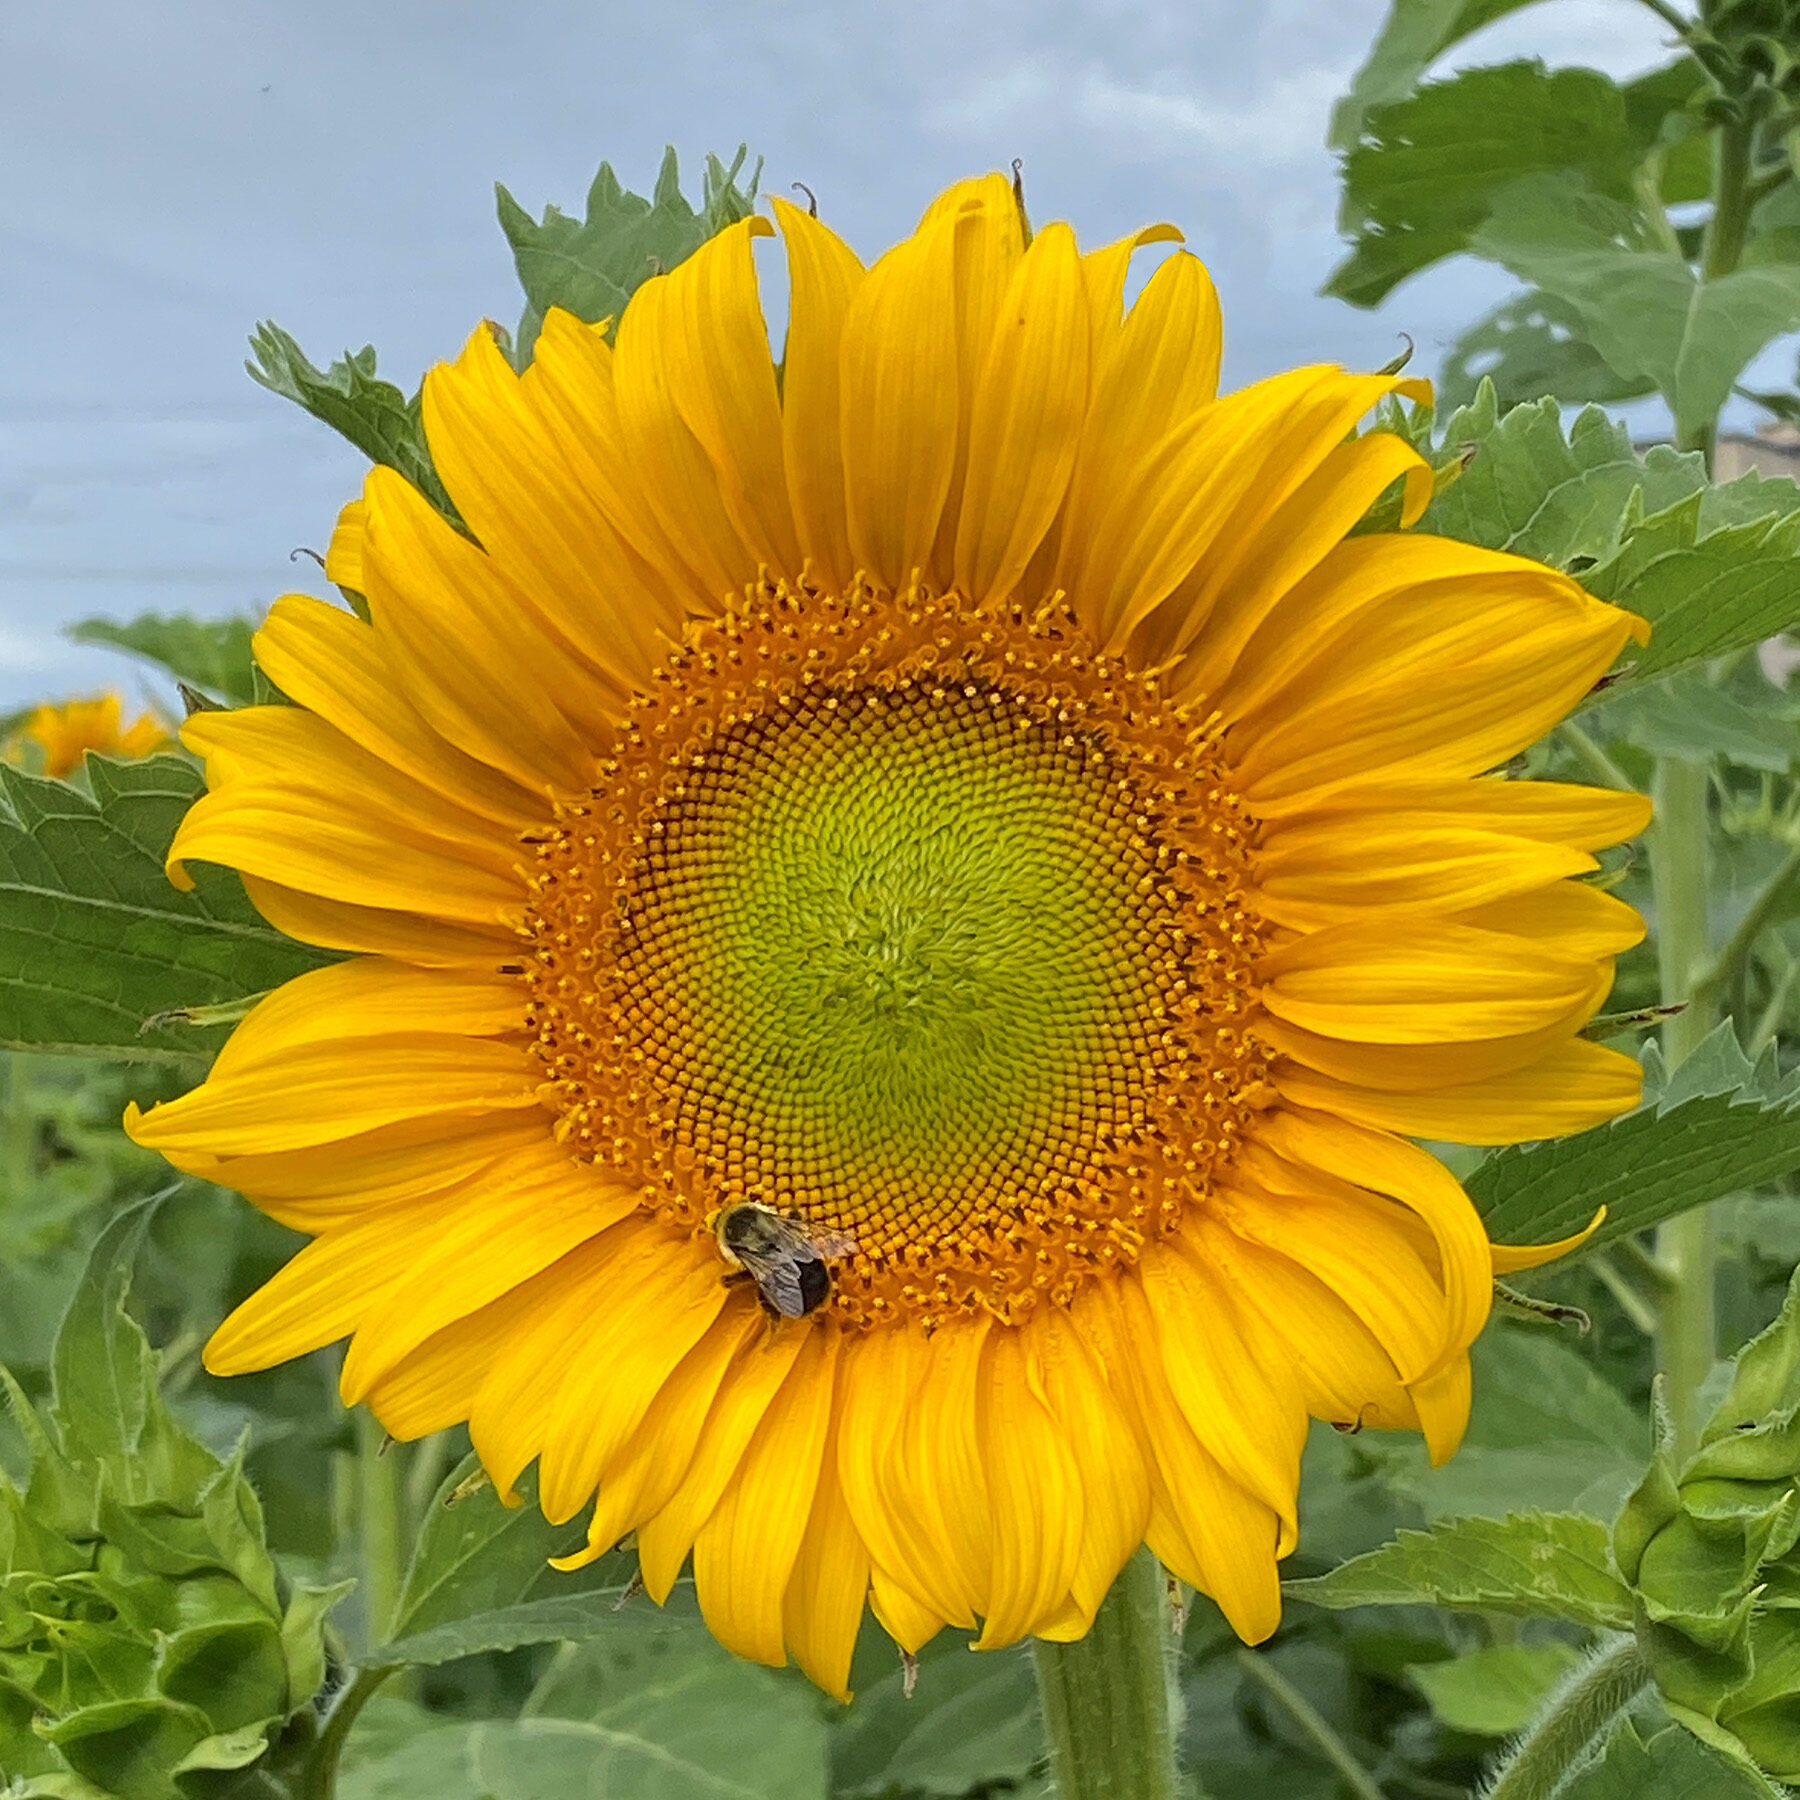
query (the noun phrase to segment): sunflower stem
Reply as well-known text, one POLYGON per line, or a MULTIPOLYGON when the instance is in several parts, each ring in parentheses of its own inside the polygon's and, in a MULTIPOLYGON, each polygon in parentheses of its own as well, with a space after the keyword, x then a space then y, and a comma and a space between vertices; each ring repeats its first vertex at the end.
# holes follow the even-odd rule
POLYGON ((1071 1643, 1035 1642, 1034 1654, 1058 1800, 1173 1800, 1178 1792, 1169 1688, 1171 1643, 1164 1572, 1148 1550, 1140 1550, 1119 1575, 1085 1638, 1071 1643))
POLYGON ((1550 1800, 1619 1712, 1646 1686, 1650 1678, 1635 1639, 1622 1636, 1578 1669, 1507 1752, 1485 1793, 1485 1800, 1550 1800))
POLYGON ((334 1700, 303 1768, 296 1791, 296 1800, 335 1800, 338 1765, 350 1731, 365 1704, 396 1671, 396 1666, 360 1668, 334 1700))
POLYGON ((364 1409, 357 1412, 357 1456, 360 1510, 361 1590, 368 1641, 385 1642, 399 1595, 404 1566, 406 1537, 406 1498, 402 1460, 371 1413, 364 1409))
MULTIPOLYGON (((1657 819, 1651 835, 1650 865, 1655 901, 1663 1001, 1686 1008, 1663 1025, 1665 1063, 1673 1071, 1704 1039, 1712 1023, 1712 996, 1700 988, 1708 952, 1707 894, 1709 772, 1704 764, 1665 758, 1657 767, 1657 819)), ((1708 1209, 1698 1207, 1661 1226, 1656 1237, 1657 1258, 1672 1277, 1656 1298, 1658 1367, 1664 1373, 1679 1450, 1691 1449, 1699 1436, 1699 1390, 1712 1369, 1716 1351, 1713 1227, 1708 1209)))

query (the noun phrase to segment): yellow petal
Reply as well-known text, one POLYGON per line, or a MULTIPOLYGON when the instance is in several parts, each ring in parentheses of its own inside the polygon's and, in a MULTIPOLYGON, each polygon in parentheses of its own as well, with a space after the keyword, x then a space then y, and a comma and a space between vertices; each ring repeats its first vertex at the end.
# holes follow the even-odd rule
POLYGON ((1234 724, 1226 741, 1247 803, 1265 818, 1313 804, 1330 789, 1376 779, 1476 774, 1501 764, 1567 714, 1591 687, 1637 628, 1633 616, 1588 598, 1572 581, 1523 560, 1417 535, 1356 537, 1343 543, 1275 610, 1212 700, 1234 724))
POLYGON ((968 1627, 974 1624, 976 1593, 934 1540, 901 1489, 898 1472, 902 1436, 918 1404, 919 1387, 932 1354, 932 1343, 910 1326, 900 1325, 849 1339, 843 1350, 842 1381, 845 1399, 836 1434, 840 1486, 876 1568, 894 1571, 894 1579, 905 1583, 915 1604, 933 1616, 932 1632, 944 1621, 968 1627))
MULTIPOLYGON (((989 1612, 989 1589, 994 1570, 993 1512, 979 1436, 982 1352, 989 1329, 999 1329, 985 1316, 946 1323, 932 1335, 912 1404, 894 1448, 890 1469, 894 1509, 919 1531, 948 1569, 948 1580, 981 1616, 989 1612)), ((894 1572, 912 1582, 916 1573, 907 1566, 894 1572)), ((929 1589, 920 1595, 929 1602, 934 1598, 929 1589)))
POLYGON ((922 1604, 905 1588, 886 1575, 879 1567, 872 1567, 870 1581, 870 1607, 881 1626, 901 1649, 909 1654, 915 1654, 948 1623, 922 1604))
POLYGON ((858 1535, 837 1481, 835 1445, 827 1441, 818 1484, 783 1603, 783 1636, 797 1663, 820 1688, 847 1703, 851 1697, 848 1683, 851 1662, 868 1595, 870 1567, 867 1551, 858 1535))
POLYGON ((326 948, 390 957, 425 969, 480 968, 490 971, 517 955, 518 933, 499 915, 484 921, 452 923, 414 911, 398 911, 323 898, 245 872, 243 876, 245 891, 261 916, 289 937, 326 948))
POLYGON ((1467 1425, 1471 1394, 1470 1359, 1464 1354, 1458 1356, 1430 1378, 1410 1384, 1410 1391, 1433 1466, 1440 1466, 1451 1457, 1459 1446, 1467 1425))
POLYGON ((1146 1246, 1136 1274, 1155 1330, 1154 1340, 1170 1390, 1194 1434, 1231 1480, 1270 1509, 1283 1522, 1278 1555, 1292 1549, 1298 1530, 1296 1507, 1300 1456, 1306 1433, 1306 1413, 1287 1370, 1257 1366, 1236 1329, 1230 1308, 1218 1291, 1217 1272, 1184 1253, 1181 1245, 1172 1243, 1146 1246))
POLYGON ((585 789, 592 777, 593 753, 551 696, 575 686, 550 643, 537 634, 485 554, 454 531, 402 477, 381 466, 370 472, 363 492, 369 508, 364 557, 373 620, 409 701, 442 737, 475 759, 505 773, 535 792, 585 789))
POLYGON ((739 1656, 778 1666, 786 1663, 782 1606, 822 1474, 831 1415, 839 1333, 826 1327, 809 1330, 777 1406, 769 1410, 717 1504, 699 1529, 694 1542, 694 1579, 702 1614, 718 1640, 739 1656))
POLYGON ((552 1520, 568 1519, 587 1504, 637 1426, 660 1401, 662 1389, 684 1357, 703 1338, 724 1307, 727 1294, 714 1248, 649 1225, 622 1247, 609 1269, 613 1296, 603 1311, 588 1322, 577 1357, 566 1372, 546 1419, 546 1438, 539 1466, 540 1505, 552 1520))
POLYGON ((1016 265, 1025 252, 1023 219, 1010 183, 996 172, 955 184, 926 209, 919 232, 945 226, 952 234, 952 281, 955 310, 956 421, 950 482, 936 540, 925 567, 933 582, 946 586, 952 577, 954 547, 963 509, 974 401, 980 376, 1016 265))
POLYGON ((1004 1328, 988 1332, 984 1348, 976 1423, 991 1510, 992 1553, 984 1627, 976 1648, 994 1648, 1017 1641, 1066 1600, 1077 1570, 1086 1523, 1082 1475, 1043 1390, 1041 1376, 1018 1331, 1004 1328))
POLYGON ((1281 1093, 1299 1105, 1336 1114, 1366 1125, 1411 1136, 1474 1145, 1497 1145, 1559 1136, 1594 1127, 1638 1104, 1643 1070, 1634 1058, 1578 1038, 1517 1069, 1480 1080, 1426 1090, 1395 1092, 1366 1088, 1291 1064, 1277 1069, 1273 1078, 1281 1093))
POLYGON ((366 509, 360 498, 348 503, 341 509, 326 552, 325 567, 327 578, 339 586, 359 594, 363 592, 362 548, 366 522, 366 509))
POLYGON ((216 1156, 295 1149, 349 1137, 401 1120, 443 1116, 458 1119, 475 1114, 537 1106, 538 1069, 522 1050, 508 1044, 444 1034, 395 1034, 380 1040, 379 1054, 347 1059, 341 1044, 307 1044, 257 1063, 241 1075, 219 1074, 185 1096, 156 1107, 133 1125, 136 1141, 169 1154, 191 1148, 216 1156))
POLYGON ((1324 1114, 1285 1106, 1260 1115, 1257 1135, 1290 1162, 1309 1164, 1339 1178, 1390 1196, 1422 1219, 1438 1245, 1451 1345, 1459 1349, 1472 1342, 1485 1322, 1491 1301, 1491 1265, 1487 1238, 1472 1204, 1449 1171, 1428 1153, 1402 1141, 1324 1114))
POLYGON ((1458 914, 1459 923, 1528 942, 1524 955, 1571 955, 1586 958, 1611 958, 1643 941, 1646 931, 1645 921, 1632 907, 1600 889, 1578 883, 1561 882, 1545 888, 1491 902, 1458 914))
POLYGON ((511 1344, 537 1297, 532 1287, 519 1288, 433 1335, 385 1374, 369 1390, 366 1403, 389 1435, 400 1441, 413 1441, 467 1420, 479 1387, 496 1359, 511 1344))
POLYGON ((642 1521, 661 1511, 678 1491, 694 1457, 715 1399, 739 1359, 750 1353, 767 1332, 767 1319, 741 1287, 727 1298, 717 1317, 664 1382, 653 1405, 602 1477, 584 1551, 558 1561, 558 1567, 577 1568, 605 1553, 642 1521))
POLYGON ((630 632, 644 655, 656 655, 656 645, 678 640, 687 613, 712 614, 741 566, 741 548, 715 497, 702 494, 694 528, 670 537, 661 520, 669 508, 653 505, 627 443, 616 394, 614 353, 602 326, 589 325, 554 306, 546 314, 523 386, 558 451, 619 542, 621 564, 594 571, 596 580, 618 585, 611 609, 602 614, 609 624, 630 632), (717 563, 707 541, 710 532, 724 545, 725 564, 717 563))
POLYGON ((1400 939, 1386 923, 1340 925, 1317 931, 1266 954, 1261 963, 1264 1005, 1277 1017, 1314 1033, 1380 1044, 1430 1044, 1522 1034, 1550 1026, 1591 989, 1593 963, 1577 944, 1564 953, 1561 939, 1525 948, 1498 932, 1432 919, 1421 919, 1400 939))
POLYGON ((470 1439, 502 1499, 510 1505, 517 1476, 544 1449, 550 1415, 569 1369, 580 1352, 591 1320, 614 1302, 613 1272, 619 1252, 645 1234, 639 1219, 627 1219, 590 1239, 512 1291, 519 1308, 513 1332, 485 1372, 470 1407, 470 1439))
POLYGON ((714 1511, 762 1427, 765 1416, 809 1403, 821 1353, 812 1341, 825 1334, 818 1328, 793 1325, 771 1332, 762 1330, 756 1343, 731 1370, 716 1397, 686 1473, 668 1502, 638 1528, 640 1571, 648 1594, 659 1604, 665 1601, 703 1525, 714 1511))
MULTIPOLYGON (((1118 483, 1128 483, 1168 434, 1216 396, 1220 340, 1219 306, 1209 275, 1196 257, 1178 252, 1157 270, 1122 325, 1119 321, 1120 287, 1112 288, 1109 297, 1089 289, 1095 344, 1092 368, 1093 399, 1070 484, 1054 586, 1065 588, 1084 623, 1099 630, 1104 580, 1092 582, 1086 576, 1094 522, 1112 505, 1118 483), (1103 334, 1102 317, 1111 323, 1103 334)), ((1119 284, 1123 282, 1122 244, 1096 256, 1114 259, 1119 284)))
MULTIPOLYGON (((1125 326, 1124 293, 1132 255, 1141 247, 1158 242, 1184 243, 1183 234, 1174 225, 1164 222, 1145 227, 1081 258, 1083 278, 1087 293, 1090 331, 1090 364, 1097 376, 1119 343, 1125 326)), ((1156 283, 1154 274, 1145 292, 1156 283)))
POLYGON ((1403 1380, 1421 1377, 1441 1362, 1452 1335, 1443 1290, 1388 1200, 1312 1168, 1283 1161, 1259 1146, 1257 1155, 1246 1154, 1243 1183, 1220 1195, 1220 1216, 1235 1236, 1280 1254, 1321 1280, 1373 1335, 1403 1380))
POLYGON ((1232 1481, 1192 1431, 1171 1390, 1159 1356, 1143 1356, 1141 1346, 1156 1339, 1142 1286, 1130 1275, 1092 1285, 1076 1302, 1075 1317, 1084 1334, 1099 1347, 1115 1392, 1133 1420, 1137 1436, 1150 1452, 1151 1514, 1147 1540, 1153 1552, 1176 1576, 1213 1597, 1238 1635, 1248 1642, 1262 1642, 1280 1623, 1280 1593, 1275 1554, 1282 1527, 1276 1512, 1232 1481))
POLYGON ((205 1367, 214 1374, 237 1374, 270 1367, 345 1336, 376 1311, 403 1276, 409 1259, 446 1218, 467 1207, 453 1189, 419 1196, 378 1209, 354 1223, 316 1238, 229 1315, 214 1333, 204 1351, 205 1367))
POLYGON ((645 282, 634 294, 620 322, 611 366, 621 448, 659 531, 695 570, 705 599, 716 606, 756 579, 760 551, 746 541, 728 506, 715 464, 683 415, 678 395, 684 374, 687 336, 681 294, 664 276, 645 282))
POLYGON ((956 586, 973 599, 1001 598, 1011 594, 1062 504, 1088 403, 1086 304, 1074 236, 1066 225, 1054 224, 1039 235, 1014 269, 978 379, 971 414, 969 449, 955 549, 956 586))
POLYGON ((1288 812, 1273 829, 1316 828, 1339 822, 1355 831, 1365 822, 1400 813, 1423 828, 1452 827, 1482 830, 1590 851, 1635 837, 1649 825, 1653 809, 1648 797, 1636 793, 1544 781, 1487 777, 1478 779, 1386 781, 1340 788, 1319 797, 1312 808, 1288 812))
POLYGON ((353 905, 405 912, 477 930, 498 929, 503 913, 523 902, 525 887, 522 874, 497 870, 494 857, 465 858, 462 845, 407 827, 368 791, 348 788, 335 799, 318 788, 241 779, 203 797, 185 814, 169 852, 169 874, 179 887, 193 886, 184 866, 187 861, 214 862, 353 905))
POLYGON ((1491 1247, 1494 1272, 1498 1275, 1536 1268, 1567 1254, 1583 1245, 1599 1227, 1606 1215, 1606 1207, 1600 1207, 1582 1230, 1555 1241, 1537 1245, 1509 1245, 1495 1244, 1491 1247))
POLYGON ((1090 1622, 1121 1568, 1143 1541, 1148 1526, 1150 1491, 1144 1453, 1106 1379, 1105 1371, 1066 1309, 1046 1306, 1023 1329, 1039 1388, 1072 1452, 1084 1488, 1084 1528, 1070 1590, 1073 1601, 1090 1622))
POLYGON ((954 265, 954 221, 935 224, 890 250, 871 268, 851 299, 842 331, 840 414, 847 530, 854 564, 893 592, 903 590, 915 572, 929 564, 957 458, 958 390, 954 265))
POLYGON ((751 248, 755 238, 774 235, 771 223, 754 215, 718 233, 668 274, 662 302, 669 391, 678 411, 711 460, 725 508, 744 543, 773 573, 793 579, 799 576, 801 559, 785 474, 781 410, 751 248))
POLYGON ((423 417, 439 470, 477 540, 508 577, 512 606, 557 647, 562 661, 581 671, 596 696, 612 690, 612 709, 596 709, 566 686, 558 696, 564 712, 604 730, 604 717, 650 674, 656 636, 639 628, 647 613, 667 634, 679 633, 679 608, 626 548, 601 500, 611 487, 589 448, 588 434, 566 428, 569 395, 561 391, 564 365, 557 357, 558 332, 548 329, 540 336, 541 355, 523 377, 517 375, 487 328, 478 328, 455 363, 434 368, 423 383, 423 417))
POLYGON ((1264 835, 1249 903, 1266 917, 1303 932, 1388 915, 1458 912, 1540 888, 1559 879, 1591 871, 1598 866, 1589 854, 1565 845, 1510 836, 1468 826, 1421 821, 1403 811, 1308 816, 1274 822, 1264 835))
POLYGON ((1281 1359, 1293 1370, 1310 1414, 1345 1428, 1417 1428, 1417 1413, 1392 1360, 1375 1336, 1332 1289, 1300 1263, 1234 1234, 1220 1221, 1200 1213, 1182 1228, 1213 1257, 1240 1300, 1238 1316, 1248 1342, 1269 1360, 1281 1359))
POLYGON ((289 698, 335 726, 352 743, 449 801, 514 833, 542 819, 543 800, 489 767, 462 753, 432 730, 404 697, 375 630, 354 616, 304 595, 278 598, 251 644, 257 663, 289 698))
POLYGON ((854 574, 845 508, 841 416, 841 351, 845 322, 864 269, 852 251, 827 227, 778 196, 772 203, 787 249, 790 296, 781 403, 782 445, 788 491, 800 548, 821 582, 834 591, 846 590, 854 574))
MULTIPOLYGON (((542 1271, 584 1242, 636 1212, 639 1194, 575 1163, 546 1135, 536 1152, 477 1174, 414 1250, 379 1314, 366 1319, 351 1345, 339 1380, 345 1404, 361 1401, 375 1381, 440 1328, 473 1313, 542 1271)), ((604 1314, 608 1321, 625 1307, 604 1314)), ((620 1369, 621 1389, 629 1377, 620 1369)))
POLYGON ((1225 685, 1238 658, 1282 599, 1317 568, 1393 482, 1403 481, 1402 524, 1411 525, 1430 499, 1433 479, 1428 464, 1407 442, 1391 433, 1371 432, 1332 447, 1259 527, 1214 561, 1203 563, 1141 630, 1139 647, 1148 660, 1180 653, 1182 660, 1169 676, 1172 695, 1208 705, 1215 690, 1225 685))
POLYGON ((1565 1012, 1538 1031, 1501 1037, 1437 1043, 1381 1043, 1359 1042, 1306 1030, 1266 1013, 1254 1020, 1254 1034, 1281 1054, 1350 1083, 1392 1092, 1407 1092, 1481 1081, 1525 1067, 1560 1048, 1595 1011, 1612 985, 1612 968, 1609 963, 1594 965, 1587 984, 1565 1012))
POLYGON ((323 1044, 412 1032, 444 1033, 475 1038, 499 1037, 523 1029, 525 991, 516 979, 469 972, 426 972, 382 958, 360 958, 301 974, 258 1002, 241 1021, 213 1063, 213 1076, 235 1075, 303 1044, 323 1044))

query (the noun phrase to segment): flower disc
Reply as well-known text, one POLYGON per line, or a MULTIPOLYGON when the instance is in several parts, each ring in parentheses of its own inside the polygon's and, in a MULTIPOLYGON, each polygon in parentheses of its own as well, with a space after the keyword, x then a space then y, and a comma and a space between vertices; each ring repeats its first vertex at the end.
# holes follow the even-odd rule
POLYGON ((1125 310, 1129 258, 1164 227, 1083 256, 1064 224, 1028 236, 1006 180, 956 186, 869 269, 820 222, 777 200, 792 295, 779 377, 759 304, 749 218, 634 293, 615 335, 551 308, 522 374, 485 328, 424 386, 424 428, 457 523, 386 467, 343 512, 326 561, 367 617, 297 595, 276 602, 254 652, 290 704, 197 714, 183 729, 209 780, 169 856, 231 865, 273 925, 346 956, 263 999, 195 1091, 128 1124, 183 1168, 237 1188, 313 1241, 223 1323, 206 1350, 213 1371, 256 1369, 347 1336, 341 1390, 404 1440, 462 1423, 503 1494, 531 1468, 548 1518, 586 1521, 567 1561, 631 1540, 658 1600, 690 1561, 702 1610, 722 1642, 842 1692, 865 1607, 910 1651, 950 1623, 992 1644, 1080 1635, 1140 1542, 1254 1640, 1275 1629, 1308 1419, 1421 1430, 1437 1459, 1456 1448, 1493 1276, 1566 1246, 1492 1247, 1457 1181, 1411 1137, 1494 1144, 1584 1128, 1635 1103, 1637 1065, 1581 1037, 1642 921, 1581 878, 1649 816, 1640 797, 1494 776, 1580 701, 1642 624, 1539 564, 1410 531, 1351 531, 1396 486, 1410 528, 1433 481, 1411 444, 1356 422, 1406 380, 1309 367, 1218 397, 1218 308, 1199 262, 1175 250, 1125 310), (750 1220, 808 1257, 798 1316, 770 1318, 724 1228, 750 1220))
POLYGON ((780 592, 697 633, 601 768, 605 780, 542 839, 528 920, 536 1050, 559 1093, 559 1130, 572 1150, 641 1179, 670 1218, 703 1227, 721 1208, 750 1199, 851 1243, 829 1303, 842 1319, 866 1325, 905 1309, 935 1326, 951 1308, 1016 1318, 1041 1295, 1066 1303, 1078 1282, 1173 1228, 1259 1091, 1263 1064, 1243 1031, 1260 933, 1242 903, 1250 833, 1206 732, 1162 706, 1154 681, 1094 654, 1068 616, 985 613, 942 599, 780 592))

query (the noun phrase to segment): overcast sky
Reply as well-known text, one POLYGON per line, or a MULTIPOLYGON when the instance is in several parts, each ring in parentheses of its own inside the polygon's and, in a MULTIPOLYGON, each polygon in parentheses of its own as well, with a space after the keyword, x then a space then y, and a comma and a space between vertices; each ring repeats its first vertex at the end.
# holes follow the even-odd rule
MULTIPOLYGON (((1313 359, 1379 366, 1410 332, 1426 369, 1507 280, 1466 261, 1414 278, 1373 315, 1316 296, 1339 252, 1327 118, 1385 14, 1387 0, 905 0, 521 4, 508 0, 158 0, 13 0, 0 16, 0 474, 0 713, 41 695, 148 686, 130 662, 62 639, 69 621, 158 610, 259 613, 278 592, 310 585, 288 551, 322 543, 361 475, 357 453, 242 373, 245 335, 259 317, 274 317, 319 361, 373 341, 384 372, 407 387, 485 315, 512 319, 519 299, 491 200, 496 178, 534 211, 549 201, 577 211, 599 159, 643 191, 670 141, 697 182, 699 155, 744 141, 766 158, 765 191, 806 181, 827 217, 867 258, 909 229, 928 197, 957 176, 1023 159, 1034 218, 1067 217, 1090 244, 1152 219, 1173 219, 1212 268, 1224 300, 1229 384, 1313 359)), ((1631 0, 1555 0, 1470 39, 1466 61, 1534 54, 1629 75, 1663 58, 1658 21, 1631 0)))

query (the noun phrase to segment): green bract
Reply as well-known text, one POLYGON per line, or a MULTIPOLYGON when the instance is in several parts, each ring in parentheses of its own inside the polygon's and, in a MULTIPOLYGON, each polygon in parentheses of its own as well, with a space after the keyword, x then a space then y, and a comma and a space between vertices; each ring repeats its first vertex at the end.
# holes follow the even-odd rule
POLYGON ((1800 1781, 1800 1279, 1796 1277, 1780 1316, 1738 1359, 1731 1384, 1691 1457, 1678 1466, 1665 1424, 1645 1478, 1627 1503, 1613 1529, 1614 1554, 1621 1572, 1635 1588, 1635 1627, 1641 1652, 1672 1713, 1706 1742, 1787 1782, 1800 1781))
POLYGON ((176 1423, 160 1394, 150 1346, 123 1308, 131 1257, 149 1216, 147 1205, 123 1215, 103 1233, 58 1334, 53 1363, 54 1403, 40 1414, 8 1374, 3 1377, 32 1465, 22 1492, 0 1473, 0 1772, 15 1779, 8 1796, 184 1800, 224 1794, 285 1732, 303 1744, 314 1734, 311 1701, 325 1679, 322 1618, 345 1588, 314 1589, 282 1579, 266 1546, 260 1505, 236 1457, 225 1463, 176 1423))

